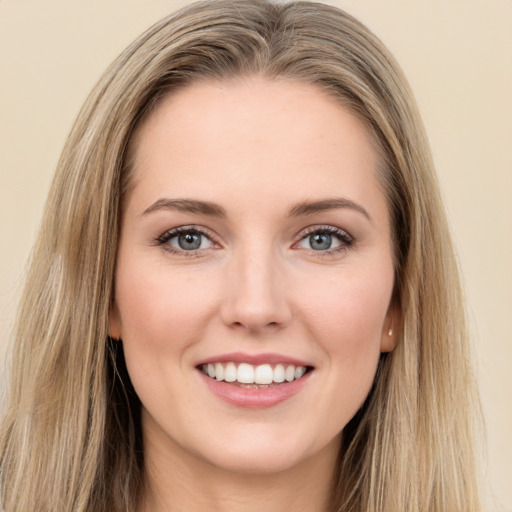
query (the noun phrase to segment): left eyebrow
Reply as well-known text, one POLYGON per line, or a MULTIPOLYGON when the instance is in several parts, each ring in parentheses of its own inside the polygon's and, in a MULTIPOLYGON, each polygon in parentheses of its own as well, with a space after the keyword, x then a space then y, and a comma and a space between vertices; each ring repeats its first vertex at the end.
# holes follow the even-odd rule
POLYGON ((291 208, 288 215, 291 217, 303 216, 338 209, 350 209, 362 214, 365 217, 373 224, 373 221, 367 210, 357 203, 347 198, 325 198, 327 199, 308 201, 302 201, 291 208))
POLYGON ((173 199, 163 198, 158 200, 145 210, 142 215, 147 215, 153 212, 163 210, 171 210, 188 213, 202 214, 215 217, 224 218, 226 217, 226 212, 223 207, 215 203, 190 199, 173 199))

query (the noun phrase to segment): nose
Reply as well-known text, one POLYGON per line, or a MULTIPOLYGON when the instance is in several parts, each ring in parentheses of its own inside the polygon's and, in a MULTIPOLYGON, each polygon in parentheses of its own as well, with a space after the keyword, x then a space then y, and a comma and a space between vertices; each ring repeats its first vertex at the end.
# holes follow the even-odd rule
POLYGON ((222 320, 228 327, 243 330, 255 334, 278 330, 288 324, 291 318, 290 304, 286 292, 286 281, 282 266, 275 255, 269 250, 260 250, 247 248, 243 253, 233 257, 229 271, 228 282, 225 288, 225 296, 221 308, 222 320))

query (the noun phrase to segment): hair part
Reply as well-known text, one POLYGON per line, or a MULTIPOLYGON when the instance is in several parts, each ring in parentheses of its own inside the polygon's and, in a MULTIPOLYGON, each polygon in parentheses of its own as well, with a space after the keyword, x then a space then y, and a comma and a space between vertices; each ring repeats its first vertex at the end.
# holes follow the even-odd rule
POLYGON ((213 0, 198 2, 158 22, 127 48, 105 73, 85 103, 65 145, 46 206, 19 311, 13 355, 11 385, 0 434, 0 500, 5 512, 33 510, 72 511, 133 511, 143 491, 144 475, 139 403, 126 372, 121 343, 108 339, 108 318, 113 299, 116 256, 123 200, 132 182, 129 148, 135 130, 157 105, 160 98, 197 81, 224 81, 257 75, 312 84, 331 94, 365 123, 378 148, 382 164, 378 172, 388 199, 395 252, 396 296, 402 311, 400 342, 393 352, 382 355, 374 386, 364 406, 344 430, 338 470, 333 488, 332 510, 340 512, 409 512, 480 511, 473 445, 474 415, 478 402, 470 366, 461 285, 428 144, 415 103, 401 71, 381 42, 363 25, 339 9, 311 2, 271 3, 264 0, 213 0))

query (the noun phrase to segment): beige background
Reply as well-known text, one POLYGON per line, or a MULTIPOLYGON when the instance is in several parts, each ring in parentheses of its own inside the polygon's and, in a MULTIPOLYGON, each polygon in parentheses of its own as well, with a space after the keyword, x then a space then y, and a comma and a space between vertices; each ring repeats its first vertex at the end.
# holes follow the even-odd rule
MULTIPOLYGON (((512 0, 340 0, 329 2, 344 8, 361 19, 381 37, 402 64, 416 94, 430 137, 465 277, 488 435, 487 479, 492 489, 488 510, 512 511, 512 337, 510 324, 512 310, 512 0)), ((103 70, 124 47, 144 29, 163 15, 188 2, 174 0, 0 0, 0 322, 0 346, 5 346, 23 271, 38 224, 51 177, 66 135, 81 104, 103 70)))

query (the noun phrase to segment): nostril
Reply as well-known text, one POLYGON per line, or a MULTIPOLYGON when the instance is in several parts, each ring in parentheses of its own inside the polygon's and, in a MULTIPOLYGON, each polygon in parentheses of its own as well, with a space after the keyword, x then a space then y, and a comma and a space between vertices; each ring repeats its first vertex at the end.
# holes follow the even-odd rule
POLYGON ((272 332, 277 330, 281 327, 281 323, 276 321, 266 322, 268 323, 263 322, 259 323, 249 321, 247 322, 239 321, 235 321, 231 323, 231 328, 238 330, 241 329, 252 331, 272 331, 272 332))

